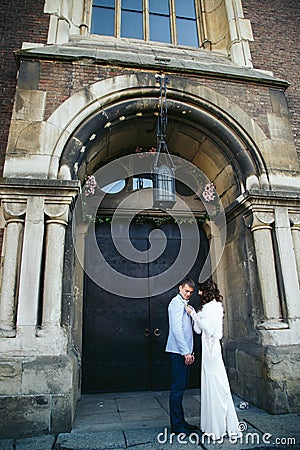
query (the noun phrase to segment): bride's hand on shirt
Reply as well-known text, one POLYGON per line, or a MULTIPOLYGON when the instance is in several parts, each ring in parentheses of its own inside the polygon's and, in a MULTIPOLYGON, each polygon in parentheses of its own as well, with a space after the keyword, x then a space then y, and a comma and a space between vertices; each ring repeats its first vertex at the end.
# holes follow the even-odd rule
POLYGON ((189 305, 185 307, 186 311, 190 316, 194 310, 194 308, 190 305, 189 305))

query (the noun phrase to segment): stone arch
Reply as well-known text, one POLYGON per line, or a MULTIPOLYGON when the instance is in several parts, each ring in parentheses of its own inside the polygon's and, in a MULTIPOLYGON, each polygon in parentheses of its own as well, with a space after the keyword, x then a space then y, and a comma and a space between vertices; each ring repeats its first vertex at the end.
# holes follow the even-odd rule
MULTIPOLYGON (((159 91, 152 73, 119 76, 96 83, 80 91, 69 99, 47 120, 56 138, 52 146, 50 178, 71 179, 77 177, 83 182, 86 175, 94 173, 98 165, 132 152, 138 143, 147 148, 155 144, 155 126, 159 91), (78 170, 74 172, 74 166, 77 162, 78 170)), ((193 163, 201 169, 216 186, 224 207, 231 205, 239 195, 249 188, 268 187, 268 175, 266 166, 259 150, 260 143, 267 139, 263 132, 251 118, 226 97, 205 86, 173 76, 168 91, 168 111, 169 115, 167 141, 169 150, 193 163)), ((83 274, 82 267, 78 265, 75 269, 76 288, 81 294, 74 298, 74 308, 82 312, 83 274)), ((80 230, 78 239, 84 260, 85 237, 86 230, 80 230)), ((74 337, 79 349, 83 338, 79 334, 74 337)), ((82 330, 82 317, 79 317, 76 329, 82 330)), ((210 226, 209 237, 215 232, 210 226)))
MULTIPOLYGON (((178 135, 189 137, 181 142, 186 145, 189 140, 195 141, 193 134, 207 141, 202 147, 206 161, 206 168, 211 164, 216 166, 213 178, 217 178, 218 173, 224 178, 224 165, 238 185, 236 195, 251 187, 259 187, 268 188, 269 184, 267 168, 259 149, 267 138, 258 125, 242 109, 227 98, 208 87, 173 76, 168 91, 168 102, 172 132, 176 129, 178 135), (211 149, 205 149, 205 144, 211 149), (177 129, 173 124, 177 123, 177 129)), ((135 74, 118 76, 107 80, 100 81, 78 92, 60 106, 48 119, 45 132, 51 141, 51 160, 49 170, 49 178, 73 178, 72 166, 78 159, 80 150, 90 144, 88 140, 96 129, 98 134, 102 131, 102 137, 114 134, 108 126, 117 122, 119 131, 121 123, 126 126, 132 121, 149 119, 155 110, 159 93, 154 76, 147 74, 135 74)), ((202 153, 200 147, 198 153, 202 153)))

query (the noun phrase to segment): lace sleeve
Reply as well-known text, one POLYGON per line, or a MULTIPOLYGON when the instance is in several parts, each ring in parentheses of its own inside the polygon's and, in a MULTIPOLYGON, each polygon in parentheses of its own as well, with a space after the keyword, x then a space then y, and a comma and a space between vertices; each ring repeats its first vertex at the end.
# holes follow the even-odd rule
POLYGON ((199 313, 197 314, 194 310, 191 315, 191 316, 193 320, 193 327, 194 331, 198 334, 201 334, 202 330, 201 325, 201 321, 199 313))

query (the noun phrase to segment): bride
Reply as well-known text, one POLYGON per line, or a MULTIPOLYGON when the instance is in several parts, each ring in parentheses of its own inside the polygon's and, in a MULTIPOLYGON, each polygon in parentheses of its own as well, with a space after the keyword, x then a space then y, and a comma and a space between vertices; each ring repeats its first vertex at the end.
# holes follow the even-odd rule
POLYGON ((212 439, 217 440, 227 435, 241 436, 238 418, 234 407, 227 375, 222 357, 220 340, 223 334, 223 318, 224 312, 222 304, 222 297, 216 284, 210 277, 209 279, 199 285, 199 293, 201 300, 200 306, 197 313, 191 305, 186 307, 187 313, 191 315, 195 332, 199 334, 202 333, 202 354, 201 377, 201 430, 205 435, 209 435, 212 439))

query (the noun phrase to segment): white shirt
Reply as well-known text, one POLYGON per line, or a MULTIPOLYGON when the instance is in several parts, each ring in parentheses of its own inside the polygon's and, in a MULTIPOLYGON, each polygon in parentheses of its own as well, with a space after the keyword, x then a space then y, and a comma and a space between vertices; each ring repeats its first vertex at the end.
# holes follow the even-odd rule
POLYGON ((169 333, 166 348, 166 352, 176 353, 183 355, 187 354, 191 354, 193 350, 193 332, 191 318, 185 310, 185 307, 188 303, 188 301, 184 300, 180 294, 177 294, 171 301, 168 307, 169 323, 169 333))

